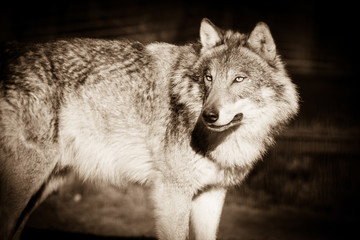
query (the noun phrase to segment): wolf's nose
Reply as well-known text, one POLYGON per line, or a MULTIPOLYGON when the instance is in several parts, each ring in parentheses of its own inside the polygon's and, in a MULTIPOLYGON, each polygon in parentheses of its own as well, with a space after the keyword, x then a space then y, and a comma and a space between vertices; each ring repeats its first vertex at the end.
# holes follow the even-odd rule
POLYGON ((213 123, 217 121, 219 117, 219 113, 217 111, 211 110, 204 110, 202 114, 203 119, 208 123, 213 123))

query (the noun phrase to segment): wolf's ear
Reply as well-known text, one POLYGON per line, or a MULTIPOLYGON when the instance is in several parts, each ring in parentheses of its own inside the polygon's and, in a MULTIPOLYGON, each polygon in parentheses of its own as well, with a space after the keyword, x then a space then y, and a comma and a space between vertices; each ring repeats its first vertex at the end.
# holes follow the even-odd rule
POLYGON ((205 18, 204 18, 201 23, 200 30, 200 39, 203 49, 208 49, 213 47, 220 42, 221 42, 221 35, 222 35, 219 30, 209 19, 205 18))
POLYGON ((263 22, 259 22, 255 27, 253 31, 251 32, 247 42, 250 47, 267 60, 271 61, 275 59, 276 55, 276 47, 268 26, 263 22))

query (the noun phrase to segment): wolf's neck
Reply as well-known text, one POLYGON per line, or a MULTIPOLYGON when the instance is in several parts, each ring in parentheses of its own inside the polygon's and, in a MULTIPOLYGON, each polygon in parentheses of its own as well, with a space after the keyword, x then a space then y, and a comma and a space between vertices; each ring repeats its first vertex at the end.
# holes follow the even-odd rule
POLYGON ((214 132, 209 130, 199 121, 198 121, 192 134, 191 146, 196 151, 211 159, 217 163, 223 168, 239 168, 252 166, 265 152, 268 146, 271 145, 273 141, 272 136, 268 134, 266 130, 262 132, 252 132, 249 134, 250 129, 247 127, 241 127, 227 130, 223 132, 214 132))

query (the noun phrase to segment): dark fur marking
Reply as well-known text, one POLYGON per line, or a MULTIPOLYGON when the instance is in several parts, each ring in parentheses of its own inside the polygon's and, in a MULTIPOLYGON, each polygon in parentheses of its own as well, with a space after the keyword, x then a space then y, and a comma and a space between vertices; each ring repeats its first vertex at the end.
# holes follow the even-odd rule
POLYGON ((55 67, 53 62, 49 59, 50 69, 50 73, 51 71, 52 78, 55 82, 57 87, 56 88, 56 93, 55 91, 56 96, 52 96, 56 98, 54 99, 52 104, 55 111, 54 117, 51 120, 52 124, 54 128, 52 139, 55 143, 56 142, 58 141, 59 129, 59 115, 61 102, 62 94, 63 94, 61 89, 63 89, 58 85, 62 83, 61 82, 57 75, 55 73, 55 67))
POLYGON ((131 45, 131 47, 139 51, 140 52, 141 52, 145 49, 144 48, 143 44, 142 44, 138 42, 133 42, 131 45))
POLYGON ((54 113, 55 113, 54 116, 51 121, 52 121, 52 125, 54 129, 52 137, 53 142, 57 142, 58 141, 59 131, 59 121, 60 109, 62 100, 62 93, 60 90, 60 88, 59 87, 56 93, 55 99, 53 103, 54 113))

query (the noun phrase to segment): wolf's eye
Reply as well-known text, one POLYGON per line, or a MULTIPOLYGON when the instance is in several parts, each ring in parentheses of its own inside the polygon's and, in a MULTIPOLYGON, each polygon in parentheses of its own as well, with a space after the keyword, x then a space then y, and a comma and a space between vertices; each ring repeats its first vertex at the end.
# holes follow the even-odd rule
POLYGON ((240 83, 241 82, 245 80, 247 78, 243 76, 237 76, 234 80, 234 82, 240 83))
POLYGON ((208 81, 212 81, 212 79, 213 79, 211 75, 206 75, 208 74, 204 75, 204 79, 208 81))

